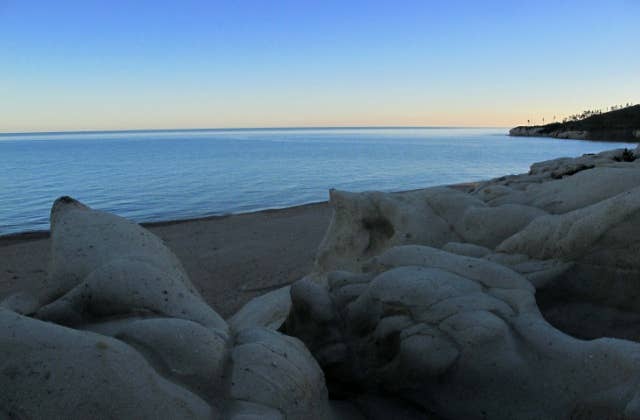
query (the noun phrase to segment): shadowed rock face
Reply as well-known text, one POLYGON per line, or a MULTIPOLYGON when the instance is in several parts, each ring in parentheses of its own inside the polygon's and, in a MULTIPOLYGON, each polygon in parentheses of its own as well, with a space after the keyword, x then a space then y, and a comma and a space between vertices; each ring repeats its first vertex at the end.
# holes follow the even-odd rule
POLYGON ((21 418, 58 418, 72 415, 79 418, 225 418, 327 418, 329 409, 323 374, 306 348, 296 338, 288 337, 249 321, 231 327, 204 302, 189 280, 179 261, 161 240, 136 224, 110 214, 92 210, 71 198, 61 198, 52 207, 52 257, 48 281, 43 295, 30 299, 23 297, 6 299, 0 311, 0 347, 4 353, 0 364, 0 388, 4 390, 0 396, 0 413, 21 418))
POLYGON ((48 279, 41 296, 15 295, 0 303, 0 417, 37 418, 237 418, 300 419, 412 418, 481 419, 640 418, 640 343, 611 338, 583 341, 550 326, 539 310, 536 293, 551 299, 542 306, 576 336, 588 336, 589 322, 576 322, 575 313, 607 305, 606 317, 624 312, 637 318, 640 293, 640 160, 628 159, 629 151, 617 150, 573 159, 563 158, 532 165, 530 173, 481 182, 467 191, 441 187, 401 193, 362 193, 330 192, 335 214, 318 254, 315 271, 292 285, 253 299, 227 322, 202 300, 176 257, 159 239, 136 224, 110 214, 91 209, 68 197, 57 200, 52 209, 52 255, 48 279))
POLYGON ((367 264, 366 275, 341 271, 328 273, 325 285, 308 279, 295 283, 291 290, 292 307, 284 332, 298 337, 307 345, 325 372, 330 390, 344 398, 360 394, 388 395, 407 400, 445 418, 539 419, 544 418, 635 418, 639 416, 637 391, 640 380, 640 344, 610 338, 583 342, 564 334, 547 323, 536 306, 533 287, 523 276, 503 266, 486 260, 460 256, 429 247, 413 245, 391 248, 367 264))
POLYGON ((3 391, 0 397, 0 411, 9 418, 61 418, 68 415, 80 418, 210 418, 216 411, 196 394, 166 379, 156 371, 146 359, 132 347, 121 341, 107 336, 67 328, 19 315, 6 309, 0 309, 0 346, 3 356, 0 366, 0 383, 3 391))

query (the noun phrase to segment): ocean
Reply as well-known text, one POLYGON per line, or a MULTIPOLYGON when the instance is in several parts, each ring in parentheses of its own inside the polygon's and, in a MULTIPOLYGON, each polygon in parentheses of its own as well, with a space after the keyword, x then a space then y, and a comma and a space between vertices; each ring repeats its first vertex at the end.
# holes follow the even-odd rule
POLYGON ((531 163, 563 156, 573 156, 621 147, 635 148, 636 144, 516 137, 507 137, 505 128, 333 128, 329 129, 238 129, 51 133, 29 134, 0 134, 0 235, 49 229, 49 207, 58 196, 69 195, 94 208, 108 211, 141 222, 182 219, 285 207, 326 200, 330 188, 352 191, 376 190, 393 191, 479 180, 527 171, 531 163))

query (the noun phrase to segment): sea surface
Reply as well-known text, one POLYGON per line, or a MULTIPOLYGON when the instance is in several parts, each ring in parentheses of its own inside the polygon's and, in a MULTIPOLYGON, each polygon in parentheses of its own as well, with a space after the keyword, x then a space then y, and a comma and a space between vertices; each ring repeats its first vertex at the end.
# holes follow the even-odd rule
POLYGON ((328 199, 328 189, 333 188, 351 191, 377 190, 392 191, 479 180, 528 171, 530 163, 563 156, 573 156, 621 147, 635 148, 635 144, 518 137, 508 137, 506 128, 488 129, 454 128, 341 128, 337 129, 276 129, 102 132, 19 134, 0 134, 0 235, 28 231, 49 229, 49 207, 58 196, 69 195, 95 208, 105 210, 140 222, 172 220, 285 207, 328 199))

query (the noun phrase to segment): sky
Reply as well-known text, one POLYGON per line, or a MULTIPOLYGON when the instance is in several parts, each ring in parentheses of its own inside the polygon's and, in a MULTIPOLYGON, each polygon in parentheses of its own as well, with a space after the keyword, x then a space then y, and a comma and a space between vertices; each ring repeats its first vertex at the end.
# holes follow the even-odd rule
POLYGON ((387 1, 278 0, 225 1, 0 0, 0 132, 186 128, 344 126, 509 126, 558 118, 587 109, 640 101, 640 0, 574 1, 470 1, 455 0, 387 1))

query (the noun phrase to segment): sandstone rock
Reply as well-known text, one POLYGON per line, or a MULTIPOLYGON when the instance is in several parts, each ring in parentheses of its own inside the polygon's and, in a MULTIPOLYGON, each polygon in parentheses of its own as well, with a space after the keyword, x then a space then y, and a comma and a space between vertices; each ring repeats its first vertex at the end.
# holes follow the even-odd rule
POLYGON ((528 204, 554 214, 562 214, 583 208, 634 188, 640 184, 640 168, 635 168, 635 164, 624 164, 631 166, 626 168, 606 167, 600 167, 580 172, 568 177, 540 184, 532 184, 526 190, 528 197, 528 204))
POLYGON ((108 213, 93 210, 68 197, 62 197, 53 204, 51 215, 51 260, 46 293, 40 299, 43 306, 38 310, 37 317, 69 325, 95 321, 96 317, 122 315, 129 311, 155 313, 188 319, 219 329, 226 329, 227 325, 221 317, 206 304, 193 286, 179 261, 160 239, 135 223, 108 213))
POLYGON ((116 216, 92 210, 69 198, 57 200, 52 212, 52 268, 45 295, 36 300, 18 294, 4 301, 0 307, 20 310, 47 322, 21 316, 6 309, 0 309, 0 348, 7 360, 0 362, 0 387, 11 390, 0 397, 0 413, 21 418, 59 418, 73 416, 84 418, 254 418, 325 419, 331 414, 323 373, 307 350, 297 339, 285 336, 275 330, 287 315, 290 302, 288 288, 273 292, 252 302, 234 318, 232 328, 202 300, 173 254, 160 240, 137 225, 116 216), (260 324, 271 328, 256 328, 260 324))
POLYGON ((167 276, 183 284, 190 293, 198 296, 198 292, 191 283, 180 262, 159 238, 135 223, 108 213, 91 209, 69 197, 63 197, 55 201, 51 211, 51 259, 47 292, 42 303, 47 303, 74 288, 90 273, 113 260, 130 259, 150 264, 167 276))
POLYGON ((380 272, 366 284, 362 275, 354 275, 350 283, 345 273, 338 274, 341 280, 324 285, 308 280, 297 282, 292 288, 292 311, 285 325, 286 333, 300 337, 321 364, 332 390, 359 389, 372 394, 394 396, 410 401, 445 418, 484 418, 499 419, 522 418, 565 418, 588 415, 631 418, 638 415, 636 383, 640 374, 640 344, 611 339, 582 341, 569 337, 546 323, 536 306, 533 288, 520 274, 490 261, 450 254, 433 248, 414 246, 393 247, 367 265, 380 272), (349 300, 338 299, 340 289, 354 284, 364 287, 360 294, 349 300))
POLYGON ((22 315, 31 315, 38 309, 39 303, 37 298, 26 292, 18 292, 9 296, 0 302, 0 306, 13 311, 22 315))
POLYGON ((378 272, 398 267, 411 266, 419 266, 447 270, 448 272, 466 276, 482 284, 486 287, 494 287, 507 289, 516 288, 532 291, 534 290, 528 281, 513 271, 501 265, 496 264, 483 259, 461 256, 444 251, 429 247, 416 245, 406 245, 392 248, 379 256, 372 259, 365 266, 368 271, 378 272))
POLYGON ((323 373, 311 355, 302 343, 293 337, 288 337, 266 328, 243 329, 236 338, 236 344, 231 353, 232 365, 230 396, 236 400, 249 402, 275 408, 282 413, 285 419, 328 419, 331 413, 323 373))
POLYGON ((228 420, 285 420, 285 418, 281 412, 277 410, 267 406, 240 400, 237 400, 230 403, 225 410, 223 419, 228 420))
POLYGON ((584 255, 605 233, 635 214, 640 210, 640 187, 637 187, 592 205, 560 215, 551 215, 538 217, 524 229, 506 240, 496 248, 500 252, 525 254, 535 258, 543 259, 556 258, 567 260, 574 260, 584 255))
POLYGON ((608 304, 640 309, 640 288, 634 278, 640 275, 640 262, 637 258, 640 243, 640 212, 636 212, 631 196, 636 194, 635 189, 640 183, 640 160, 632 160, 636 153, 620 149, 576 158, 562 158, 533 165, 529 174, 507 176, 481 183, 469 193, 444 187, 389 194, 370 192, 355 194, 332 191, 335 216, 317 253, 316 272, 320 273, 336 270, 362 271, 364 262, 394 246, 413 244, 445 249, 473 256, 501 255, 500 259, 505 261, 513 257, 520 260, 504 264, 521 273, 539 288, 556 284, 564 290, 591 296, 602 302, 607 294, 607 277, 612 283, 611 292, 606 299, 608 304), (546 241, 545 234, 554 235, 546 241))
POLYGON ((195 322, 172 318, 153 318, 136 320, 123 324, 113 336, 135 348, 145 356, 156 370, 164 376, 173 378, 178 382, 200 395, 210 402, 221 401, 225 391, 225 370, 227 363, 228 337, 224 332, 206 328, 195 322))
POLYGON ((362 262, 391 246, 408 243, 419 243, 434 246, 441 246, 450 241, 459 239, 445 220, 437 214, 425 199, 423 190, 398 194, 370 193, 353 194, 331 189, 330 200, 334 208, 334 215, 326 235, 318 250, 316 265, 320 271, 339 269, 357 269, 362 262))
POLYGON ((520 231, 536 218, 546 214, 546 212, 534 207, 517 204, 504 204, 504 205, 493 207, 472 207, 466 210, 459 221, 455 221, 453 226, 465 242, 492 249, 498 245, 505 239, 520 231))
POLYGON ((247 328, 256 327, 265 327, 276 330, 281 326, 288 315, 291 306, 290 293, 290 286, 286 286, 257 297, 253 299, 246 304, 229 319, 229 324, 234 331, 240 331, 247 328))
POLYGON ((196 395, 168 381, 156 373, 143 357, 131 347, 117 340, 90 332, 74 330, 19 315, 5 309, 0 309, 0 348, 3 356, 0 362, 0 408, 14 418, 59 418, 68 416, 99 419, 106 418, 195 418, 210 419, 214 414, 210 406, 196 395))
POLYGON ((203 301, 198 295, 191 292, 180 279, 167 274, 148 262, 129 258, 122 258, 109 261, 90 273, 73 288, 59 298, 37 310, 36 317, 66 325, 80 325, 108 317, 145 314, 149 315, 180 318, 190 320, 217 329, 224 330, 228 328, 224 320, 203 301))
POLYGON ((474 244, 457 242, 449 242, 443 246, 443 250, 448 252, 465 256, 480 258, 492 253, 492 250, 488 248, 474 244))

